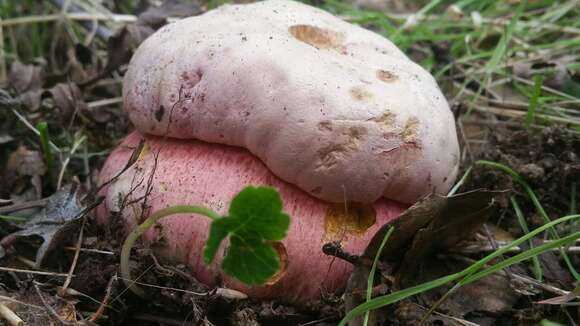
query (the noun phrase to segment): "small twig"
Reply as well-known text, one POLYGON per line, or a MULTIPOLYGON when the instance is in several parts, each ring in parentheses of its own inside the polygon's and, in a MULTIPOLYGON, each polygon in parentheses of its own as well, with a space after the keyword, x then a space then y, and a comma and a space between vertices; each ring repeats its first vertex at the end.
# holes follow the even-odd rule
POLYGON ((198 280, 194 278, 191 274, 189 274, 176 268, 162 266, 159 262, 156 257, 152 252, 150 256, 152 259, 157 268, 158 269, 164 272, 169 276, 176 274, 187 280, 191 283, 198 282, 198 280))
POLYGON ((24 273, 37 275, 41 275, 57 277, 68 277, 68 274, 62 273, 46 272, 42 271, 30 270, 19 269, 6 267, 0 267, 0 271, 12 272, 19 273, 24 273))
MULTIPOLYGON (((137 21, 137 16, 125 14, 114 14, 108 15, 97 13, 82 13, 68 13, 65 15, 66 19, 76 21, 106 21, 116 23, 133 23, 137 21)), ((0 22, 0 26, 10 26, 35 23, 41 23, 57 21, 63 17, 59 14, 54 14, 50 15, 29 16, 6 19, 0 22)), ((180 18, 174 17, 167 18, 168 22, 174 22, 180 20, 180 18)))
POLYGON ((195 292, 193 291, 176 288, 161 286, 156 285, 137 281, 129 279, 125 279, 121 277, 117 277, 125 282, 129 282, 133 285, 138 285, 146 287, 173 291, 178 292, 185 293, 197 296, 206 296, 212 293, 211 292, 195 292))
POLYGON ((61 189, 61 185, 64 175, 64 173, 69 163, 72 156, 77 150, 80 145, 86 140, 86 136, 82 136, 80 139, 74 142, 69 154, 62 164, 61 170, 60 170, 57 183, 57 189, 61 189))
POLYGON ((89 321, 91 322, 95 322, 102 317, 103 313, 109 302, 111 298, 112 289, 114 281, 118 278, 116 274, 111 277, 111 278, 108 283, 104 297, 96 312, 90 316, 89 321))
MULTIPOLYGON (((473 243, 468 243, 467 245, 450 250, 455 253, 464 254, 477 254, 496 251, 493 247, 487 244, 473 243)), ((566 252, 575 254, 580 253, 580 246, 572 246, 564 248, 566 252)), ((520 253, 524 251, 521 247, 517 246, 509 249, 508 253, 520 253)), ((560 252, 560 248, 553 248, 549 251, 556 252, 560 252)), ((499 247, 500 249, 508 245, 500 245, 499 247)))
POLYGON ((33 261, 25 257, 19 255, 15 257, 17 258, 16 259, 26 265, 27 267, 32 268, 36 268, 36 263, 33 261))
MULTIPOLYGON (((475 106, 474 110, 481 112, 488 113, 492 113, 501 116, 512 118, 522 118, 528 113, 526 112, 517 110, 505 109, 495 107, 487 106, 475 106)), ((543 119, 556 122, 568 124, 573 124, 580 125, 580 119, 565 118, 543 114, 536 114, 537 119, 543 119)))
POLYGON ((36 282, 34 282, 33 285, 39 297, 45 308, 53 318, 60 322, 61 324, 66 325, 74 326, 78 324, 74 322, 70 322, 62 319, 59 315, 54 309, 46 300, 42 294, 42 293, 36 282))
POLYGON ((104 106, 106 106, 123 103, 123 98, 121 97, 117 97, 113 98, 105 99, 89 102, 87 103, 87 107, 90 108, 94 108, 104 106))
MULTIPOLYGON (((117 277, 125 282, 131 282, 131 284, 138 284, 138 282, 137 280, 141 279, 150 269, 154 267, 154 265, 151 265, 145 269, 142 273, 135 278, 135 280, 122 280, 124 279, 117 277)), ((119 293, 112 301, 116 301, 128 291, 131 289, 128 287, 127 287, 119 293)), ((140 284, 143 285, 147 286, 147 284, 140 284)))
MULTIPOLYGON (((69 19, 71 13, 87 14, 85 10, 81 7, 77 5, 66 0, 51 0, 52 3, 61 10, 61 14, 59 15, 61 19, 69 19)), ((80 22, 81 26, 86 30, 90 32, 93 31, 101 40, 106 41, 112 36, 112 32, 107 28, 103 26, 98 26, 98 19, 93 19, 95 18, 80 22)))
MULTIPOLYGON (((444 317, 445 318, 451 319, 461 325, 470 326, 478 326, 480 325, 466 320, 449 315, 440 312, 434 311, 433 314, 444 317)), ((421 310, 427 310, 427 308, 416 303, 410 303, 412 304, 421 310)))
POLYGON ((44 308, 40 306, 31 304, 9 297, 1 295, 0 296, 0 301, 8 301, 16 303, 20 305, 21 305, 36 309, 44 310, 44 308))
POLYGON ((1 207, 0 208, 0 215, 8 214, 10 213, 36 207, 42 207, 46 205, 47 199, 48 198, 44 198, 38 200, 30 201, 23 203, 15 204, 7 206, 1 207))
POLYGON ((77 265, 80 254, 80 250, 82 245, 83 239, 84 227, 86 222, 86 218, 83 218, 80 229, 78 239, 76 244, 74 257, 72 262, 66 279, 62 287, 58 292, 59 296, 64 297, 66 291, 72 280, 72 276, 77 265))
POLYGON ((24 321, 15 314, 10 308, 5 305, 1 303, 0 304, 0 317, 1 317, 7 321, 11 326, 22 326, 24 325, 24 321))
POLYGON ((2 22, 2 17, 0 17, 0 83, 4 83, 7 79, 7 74, 6 63, 5 59, 6 59, 4 48, 5 48, 4 40, 4 36, 2 22))
POLYGON ((515 273, 512 273, 512 276, 519 281, 520 281, 526 284, 531 285, 546 292, 554 294, 561 296, 569 294, 570 292, 553 286, 546 283, 540 282, 530 277, 523 275, 515 273))
MULTIPOLYGON (((84 248, 80 248, 80 251, 83 252, 100 254, 107 255, 115 255, 115 253, 114 252, 101 250, 96 249, 84 248)), ((64 249, 72 251, 76 251, 77 250, 76 247, 68 246, 66 247, 64 247, 64 249)))

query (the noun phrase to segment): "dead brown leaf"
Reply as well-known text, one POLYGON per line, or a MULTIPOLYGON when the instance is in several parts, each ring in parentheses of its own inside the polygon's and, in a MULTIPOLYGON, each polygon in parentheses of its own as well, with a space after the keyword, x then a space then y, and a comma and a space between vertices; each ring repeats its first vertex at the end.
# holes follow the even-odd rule
POLYGON ((106 72, 112 71, 125 64, 128 63, 133 53, 141 43, 155 31, 153 28, 147 25, 137 24, 131 24, 123 27, 108 40, 108 61, 105 70, 106 72))
POLYGON ((42 194, 42 188, 41 177, 45 174, 47 170, 41 153, 37 151, 27 149, 25 146, 21 145, 18 149, 10 154, 4 173, 4 179, 8 188, 10 193, 18 194, 23 192, 31 186, 35 189, 35 199, 41 198, 42 194))
POLYGON ((414 280, 414 274, 418 269, 423 258, 440 252, 444 252, 461 242, 473 236, 483 225, 489 216, 494 212, 496 207, 493 202, 493 196, 496 192, 478 190, 451 197, 434 197, 432 207, 433 217, 427 227, 419 229, 414 236, 411 247, 406 252, 396 276, 399 286, 406 287, 412 284, 414 280))
POLYGON ((81 112, 87 110, 87 105, 84 101, 81 91, 77 85, 73 83, 60 83, 48 90, 48 92, 54 100, 56 106, 60 111, 62 117, 65 121, 69 121, 77 112, 81 112))
MULTIPOLYGON (((472 236, 495 210, 495 206, 493 198, 497 192, 482 190, 478 190, 449 197, 431 196, 412 206, 399 217, 395 222, 383 226, 375 235, 368 246, 351 276, 347 286, 345 297, 345 306, 347 311, 364 302, 371 263, 376 255, 380 244, 391 226, 395 228, 381 254, 382 273, 392 291, 418 284, 420 279, 426 281, 462 269, 455 264, 450 268, 438 273, 432 264, 441 267, 443 263, 435 258, 437 254, 444 253, 449 249, 472 236)), ((370 325, 380 324, 388 314, 370 313, 370 325)), ((358 319, 351 325, 362 325, 362 319, 358 319)))
POLYGON ((42 85, 41 67, 29 64, 24 64, 16 60, 11 66, 9 74, 8 79, 9 86, 13 88, 17 93, 24 93, 22 92, 38 89, 40 89, 42 85))
POLYGON ((575 299, 580 299, 580 285, 567 294, 560 296, 555 297, 537 302, 539 304, 560 305, 566 304, 567 303, 575 299))
POLYGON ((544 85, 548 86, 557 90, 563 91, 566 84, 571 77, 566 67, 572 58, 568 57, 563 57, 558 59, 546 60, 542 60, 534 62, 519 62, 514 64, 513 69, 513 73, 518 76, 526 79, 530 79, 535 75, 540 74, 544 76, 544 85))
POLYGON ((41 106, 42 82, 42 69, 41 67, 29 64, 24 64, 18 61, 14 61, 11 66, 8 78, 8 86, 13 89, 18 94, 17 101, 31 111, 35 111, 41 106))
POLYGON ((85 193, 79 185, 75 183, 64 187, 48 198, 44 208, 34 215, 24 224, 20 226, 21 230, 4 237, 0 242, 3 247, 9 246, 19 239, 34 236, 41 237, 43 241, 42 245, 37 251, 35 263, 37 267, 41 266, 47 257, 49 253, 67 239, 71 234, 79 225, 80 220, 86 210, 86 206, 82 203, 85 193))

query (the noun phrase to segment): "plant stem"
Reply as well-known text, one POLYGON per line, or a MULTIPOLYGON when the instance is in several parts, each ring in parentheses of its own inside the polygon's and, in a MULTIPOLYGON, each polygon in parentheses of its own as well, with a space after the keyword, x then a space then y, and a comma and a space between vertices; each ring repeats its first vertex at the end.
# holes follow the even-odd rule
POLYGON ((53 170, 52 172, 53 159, 49 144, 50 141, 48 129, 48 124, 44 121, 41 122, 36 125, 39 132, 41 146, 42 150, 47 167, 48 174, 52 176, 53 170))
POLYGON ((167 216, 186 213, 193 214, 202 215, 211 219, 214 220, 221 218, 221 216, 212 210, 203 207, 183 205, 178 205, 159 210, 151 215, 141 224, 136 228, 131 231, 124 242, 121 253, 120 269, 122 278, 127 288, 140 297, 146 297, 145 292, 135 284, 131 277, 131 274, 129 262, 131 250, 136 240, 159 220, 167 216))
MULTIPOLYGON (((367 282, 367 288, 366 301, 370 301, 372 298, 372 291, 374 284, 374 278, 379 259, 381 255, 385 245, 390 236, 394 230, 394 226, 391 226, 383 239, 375 256, 369 275, 367 282)), ((363 326, 367 326, 370 314, 370 311, 366 311, 363 322, 363 326)))

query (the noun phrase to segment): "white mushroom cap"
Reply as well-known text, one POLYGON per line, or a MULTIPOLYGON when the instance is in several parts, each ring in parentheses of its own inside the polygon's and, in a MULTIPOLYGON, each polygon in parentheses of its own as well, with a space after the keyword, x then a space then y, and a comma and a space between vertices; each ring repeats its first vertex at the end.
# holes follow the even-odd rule
POLYGON ((380 35, 343 21, 322 10, 288 0, 269 0, 249 5, 229 5, 165 26, 144 42, 134 55, 124 80, 124 101, 131 120, 141 132, 178 138, 188 138, 243 147, 259 157, 273 173, 318 198, 332 202, 353 201, 371 203, 382 196, 410 204, 431 192, 445 193, 456 178, 459 150, 453 116, 433 77, 406 57, 395 45, 380 35))

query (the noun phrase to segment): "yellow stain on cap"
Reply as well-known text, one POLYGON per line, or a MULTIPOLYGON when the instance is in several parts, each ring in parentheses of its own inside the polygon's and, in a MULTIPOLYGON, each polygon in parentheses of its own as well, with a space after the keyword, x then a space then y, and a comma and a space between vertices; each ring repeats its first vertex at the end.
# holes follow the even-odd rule
POLYGON ((344 204, 333 204, 327 209, 324 221, 325 230, 324 241, 332 241, 341 240, 346 236, 362 237, 365 233, 376 221, 376 211, 371 205, 367 205, 355 203, 349 203, 345 206, 344 204))

